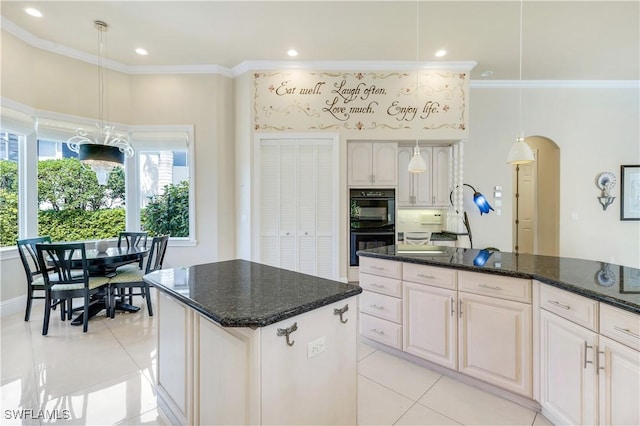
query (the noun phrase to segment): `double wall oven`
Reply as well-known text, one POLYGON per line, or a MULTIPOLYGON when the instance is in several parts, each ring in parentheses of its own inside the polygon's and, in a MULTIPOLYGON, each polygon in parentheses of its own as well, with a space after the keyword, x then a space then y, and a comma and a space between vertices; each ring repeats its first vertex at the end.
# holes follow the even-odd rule
POLYGON ((350 189, 350 266, 358 266, 359 262, 356 251, 361 250, 395 244, 395 189, 350 189))

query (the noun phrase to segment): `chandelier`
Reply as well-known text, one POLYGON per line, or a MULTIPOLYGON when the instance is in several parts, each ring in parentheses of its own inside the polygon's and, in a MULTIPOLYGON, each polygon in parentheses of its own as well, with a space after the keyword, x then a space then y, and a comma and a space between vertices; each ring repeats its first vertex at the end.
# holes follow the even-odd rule
POLYGON ((67 144, 70 149, 78 154, 78 159, 85 165, 95 172, 99 185, 105 185, 111 172, 114 168, 124 164, 125 157, 129 158, 133 156, 134 151, 125 135, 115 132, 114 126, 104 124, 105 98, 104 94, 105 78, 104 35, 108 29, 108 25, 102 21, 94 21, 94 25, 98 32, 99 53, 98 58, 98 96, 99 122, 96 126, 97 130, 93 135, 83 128, 77 128, 74 136, 67 140, 67 144))

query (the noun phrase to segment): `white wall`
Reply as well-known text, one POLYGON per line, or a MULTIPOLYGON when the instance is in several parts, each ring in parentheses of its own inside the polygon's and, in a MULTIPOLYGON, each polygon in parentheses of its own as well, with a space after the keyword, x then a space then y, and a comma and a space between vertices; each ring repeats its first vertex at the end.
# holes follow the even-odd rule
MULTIPOLYGON (((640 164, 640 94, 638 89, 592 88, 537 88, 523 90, 523 129, 525 136, 542 136, 552 140, 560 147, 560 256, 605 261, 640 268, 640 221, 619 221, 620 206, 619 197, 620 164, 640 164), (596 197, 601 194, 595 183, 596 175, 604 171, 612 171, 618 179, 618 184, 614 190, 615 203, 604 212, 596 197)), ((465 144, 464 180, 486 195, 492 194, 495 185, 504 187, 502 216, 491 215, 481 216, 470 208, 469 213, 475 247, 493 246, 506 251, 510 250, 513 194, 512 175, 514 167, 505 163, 506 155, 518 132, 518 94, 516 89, 485 89, 472 87, 470 98, 470 139, 465 144)), ((539 164, 539 173, 544 173, 544 164, 539 164)))
MULTIPOLYGON (((165 267, 190 265, 234 258, 236 254, 235 241, 234 192, 235 156, 233 80, 219 75, 126 75, 109 70, 109 106, 108 119, 125 124, 153 125, 158 124, 192 124, 194 128, 195 157, 192 164, 195 168, 196 234, 198 245, 194 247, 169 247, 165 260, 165 267)), ((84 117, 97 117, 96 68, 86 63, 33 48, 2 31, 2 96, 37 109, 84 117)), ((26 287, 24 273, 18 257, 15 253, 2 253, 0 260, 0 300, 4 301, 25 293, 26 287)))

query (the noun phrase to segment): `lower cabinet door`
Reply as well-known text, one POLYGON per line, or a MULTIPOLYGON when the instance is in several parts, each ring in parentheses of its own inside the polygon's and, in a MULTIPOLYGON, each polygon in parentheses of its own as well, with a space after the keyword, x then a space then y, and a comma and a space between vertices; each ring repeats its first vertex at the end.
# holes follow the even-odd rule
POLYGON ((403 285, 404 323, 403 351, 452 369, 457 369, 457 317, 456 312, 457 292, 450 290, 419 284, 404 281, 403 285))
POLYGON ((601 425, 640 425, 640 352, 600 335, 599 348, 599 397, 600 405, 599 416, 601 425))
POLYGON ((532 398, 533 383, 532 358, 532 308, 529 304, 467 293, 459 291, 459 328, 458 363, 460 372, 522 395, 532 398))
MULTIPOLYGON (((596 367, 595 362, 597 339, 597 334, 545 310, 540 310, 540 401, 544 414, 555 424, 591 425, 596 423, 597 396, 596 391, 596 367)), ((637 409, 637 399, 634 404, 637 409)))

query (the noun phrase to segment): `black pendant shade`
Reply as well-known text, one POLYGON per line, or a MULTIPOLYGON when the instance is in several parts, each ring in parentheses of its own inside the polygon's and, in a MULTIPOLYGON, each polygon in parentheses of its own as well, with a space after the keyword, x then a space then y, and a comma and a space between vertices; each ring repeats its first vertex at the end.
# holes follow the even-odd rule
POLYGON ((120 164, 124 164, 124 153, 116 146, 97 144, 85 144, 80 144, 78 151, 78 159, 81 161, 90 161, 88 160, 110 162, 120 164))

